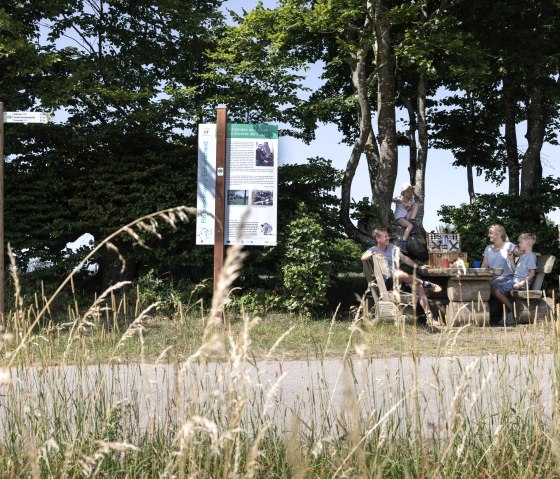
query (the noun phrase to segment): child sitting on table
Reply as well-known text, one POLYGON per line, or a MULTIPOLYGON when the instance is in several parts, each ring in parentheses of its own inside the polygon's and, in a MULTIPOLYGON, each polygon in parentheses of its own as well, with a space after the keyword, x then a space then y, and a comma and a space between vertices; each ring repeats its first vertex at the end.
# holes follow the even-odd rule
POLYGON ((491 294, 507 307, 507 309, 505 325, 514 327, 515 323, 512 302, 507 294, 511 291, 529 287, 536 274, 537 260, 536 254, 532 250, 536 240, 535 235, 530 233, 522 233, 518 239, 518 246, 508 254, 511 266, 514 270, 514 274, 513 278, 495 285, 491 290, 491 294), (513 253, 521 255, 516 265, 513 260, 513 253))

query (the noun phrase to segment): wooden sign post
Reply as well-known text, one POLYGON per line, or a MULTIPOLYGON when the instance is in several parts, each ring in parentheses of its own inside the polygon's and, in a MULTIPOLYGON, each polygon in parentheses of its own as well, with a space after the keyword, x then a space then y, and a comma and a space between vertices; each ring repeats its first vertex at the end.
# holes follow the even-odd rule
POLYGON ((0 324, 4 323, 5 284, 5 267, 4 252, 5 248, 4 229, 4 123, 18 123, 22 124, 33 123, 41 123, 46 124, 50 119, 50 115, 44 112, 24 111, 8 112, 4 112, 4 104, 0 101, 0 324))
POLYGON ((4 104, 0 101, 0 324, 4 324, 5 279, 4 247, 5 240, 4 239, 4 104))
MULTIPOLYGON (((224 107, 217 107, 217 118, 216 133, 217 137, 216 150, 215 203, 215 220, 214 243, 214 294, 216 294, 224 262, 224 255, 225 203, 226 167, 226 141, 227 119, 227 109, 224 107)), ((220 318, 223 319, 223 311, 219 311, 220 318)))

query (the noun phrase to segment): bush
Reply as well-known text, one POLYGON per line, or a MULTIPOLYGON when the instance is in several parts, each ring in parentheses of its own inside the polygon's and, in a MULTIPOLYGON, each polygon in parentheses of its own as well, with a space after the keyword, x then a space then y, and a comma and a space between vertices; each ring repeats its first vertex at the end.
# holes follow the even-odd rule
MULTIPOLYGON (((522 197, 509 195, 504 193, 481 195, 471 204, 462 204, 458 207, 450 206, 443 206, 438 212, 443 222, 453 225, 453 229, 461 235, 461 249, 469 254, 470 261, 482 260, 483 251, 488 242, 488 227, 493 224, 500 224, 504 226, 511 242, 516 243, 519 234, 526 232, 534 233, 538 238, 534 250, 543 254, 557 254, 559 243, 557 227, 550 221, 542 221, 537 217, 533 216, 528 220, 526 214, 528 206, 539 204, 544 215, 559 205, 559 194, 552 194, 557 181, 545 180, 539 190, 532 194, 522 197)), ((560 267, 557 261, 552 275, 548 275, 547 280, 556 275, 560 267)))
POLYGON ((305 315, 309 315, 320 307, 326 304, 326 294, 330 281, 330 276, 333 269, 333 264, 331 258, 332 246, 325 241, 324 231, 316 215, 310 214, 304 215, 304 208, 301 206, 302 216, 289 224, 286 245, 286 253, 282 263, 283 285, 285 289, 284 296, 284 304, 289 311, 300 312, 305 315))

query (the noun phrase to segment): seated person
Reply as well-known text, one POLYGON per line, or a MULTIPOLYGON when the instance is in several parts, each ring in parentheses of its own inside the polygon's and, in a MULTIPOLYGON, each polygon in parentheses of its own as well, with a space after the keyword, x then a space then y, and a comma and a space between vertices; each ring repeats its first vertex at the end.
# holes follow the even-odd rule
MULTIPOLYGON (((428 281, 423 281, 419 278, 411 275, 395 267, 398 258, 394 257, 395 246, 390 242, 390 238, 387 230, 383 228, 377 228, 373 230, 372 235, 376 241, 376 245, 368 249, 362 256, 361 260, 369 260, 374 254, 379 255, 387 259, 390 275, 384 277, 386 286, 389 291, 394 289, 393 279, 395 278, 397 282, 407 285, 412 285, 415 281, 420 304, 425 312, 426 318, 428 324, 438 324, 433 319, 429 306, 426 290, 431 289, 436 292, 441 292, 441 287, 428 281)), ((401 252, 399 261, 416 269, 419 265, 401 252)), ((423 266, 420 268, 427 268, 423 266)))
POLYGON ((536 240, 535 235, 528 233, 524 233, 519 236, 517 251, 521 255, 516 265, 513 259, 513 251, 510 251, 509 256, 510 262, 514 271, 513 277, 505 281, 500 282, 495 285, 492 285, 491 294, 507 307, 507 311, 505 325, 514 327, 515 323, 512 302, 507 294, 511 291, 529 287, 536 274, 537 260, 536 254, 532 250, 536 240))
POLYGON ((399 247, 401 248, 402 253, 408 254, 407 241, 410 234, 415 234, 415 224, 419 206, 414 197, 414 187, 409 183, 404 183, 401 188, 401 192, 400 196, 396 197, 392 200, 396 205, 394 215, 397 222, 405 228, 399 247))
POLYGON ((509 254, 515 247, 514 243, 509 242, 505 229, 502 225, 494 224, 489 227, 488 232, 488 236, 491 244, 486 247, 483 254, 482 268, 494 268, 503 270, 501 275, 492 280, 491 285, 493 287, 502 282, 510 280, 513 276, 513 271, 509 254))

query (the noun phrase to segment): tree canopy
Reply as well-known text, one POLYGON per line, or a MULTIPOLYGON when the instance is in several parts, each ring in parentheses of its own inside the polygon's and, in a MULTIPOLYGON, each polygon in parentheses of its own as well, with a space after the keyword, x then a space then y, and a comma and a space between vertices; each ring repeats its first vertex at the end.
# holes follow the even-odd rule
MULTIPOLYGON (((329 253, 343 261, 347 237, 361 244, 372 244, 368 229, 374 225, 392 226, 391 204, 399 162, 398 145, 408 147, 407 169, 419 200, 422 223, 426 168, 431 148, 451 150, 456 165, 464 166, 472 207, 488 208, 474 189, 473 176, 479 174, 494 182, 508 181, 510 197, 548 198, 506 211, 522 224, 547 227, 545 214, 560 203, 556 178, 543 178, 541 151, 544 142, 557 143, 560 90, 560 3, 546 0, 463 1, 459 0, 280 0, 270 9, 261 4, 239 14, 227 11, 228 3, 222 0, 168 0, 124 2, 115 0, 29 1, 5 1, 0 8, 0 67, 0 98, 9 110, 43 109, 65 119, 49 125, 11 125, 6 130, 6 239, 14 248, 20 268, 25 271, 32 257, 60 265, 57 275, 65 274, 63 246, 88 232, 98 241, 138 216, 181 204, 196 204, 196 124, 213 120, 215 106, 225 103, 232 122, 278 122, 284 133, 310 142, 321 123, 335 123, 352 149, 343 173, 335 171, 327 159, 295 159, 304 164, 284 168, 282 221, 285 233, 278 248, 253 254, 248 272, 263 268, 277 278, 283 258, 295 257, 290 249, 307 223, 298 217, 309 216, 309 228, 319 231, 324 242, 337 244, 329 253), (360 160, 367 163, 372 205, 353 204, 350 193, 360 160), (320 81, 311 86, 306 77, 309 67, 321 69, 320 81), (517 132, 520 124, 525 125, 527 148, 521 150, 517 132), (340 186, 340 200, 331 193, 340 186)), ((210 275, 209 250, 194 249, 194 231, 186 226, 179 236, 170 236, 149 252, 122 238, 117 244, 128 260, 125 275, 134 279, 154 269, 192 283, 210 275)), ((108 251, 98 259, 100 283, 114 282, 119 269, 110 265, 115 253, 108 251)), ((426 256, 425 242, 419 234, 411 250, 417 257, 426 256)), ((465 218, 463 212, 444 209, 444 219, 465 218)), ((496 211, 493 223, 506 212, 496 211)))

